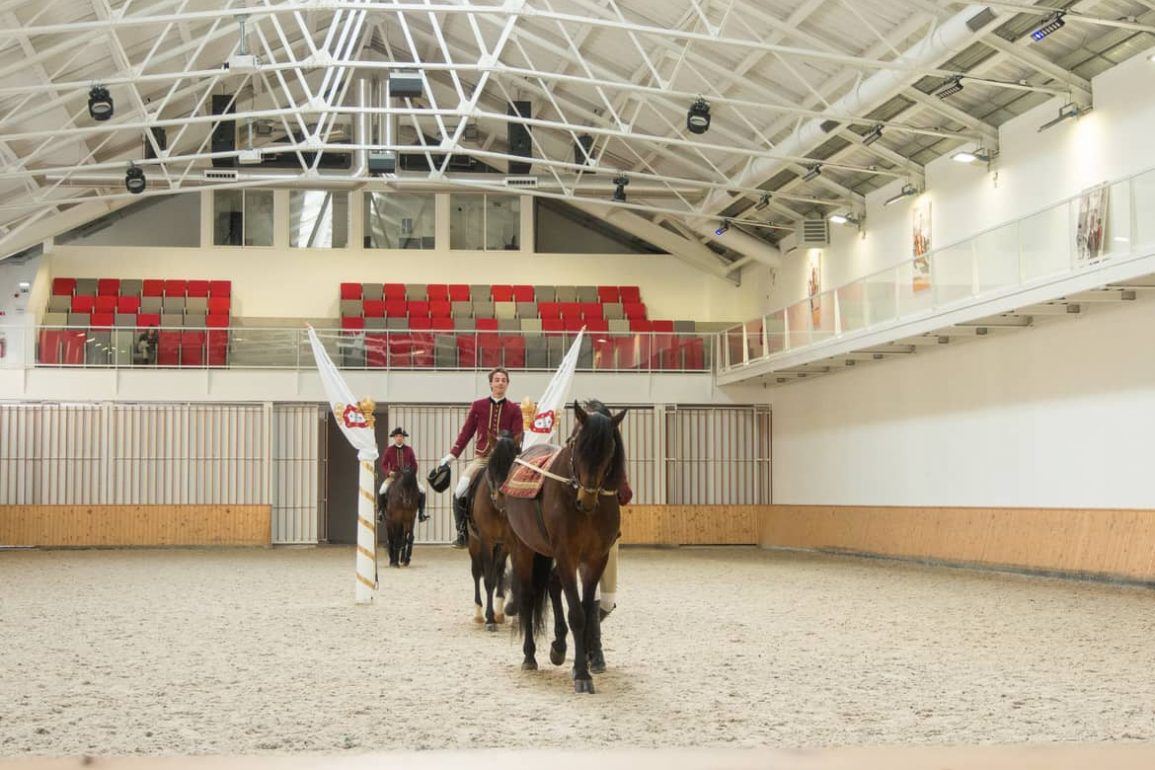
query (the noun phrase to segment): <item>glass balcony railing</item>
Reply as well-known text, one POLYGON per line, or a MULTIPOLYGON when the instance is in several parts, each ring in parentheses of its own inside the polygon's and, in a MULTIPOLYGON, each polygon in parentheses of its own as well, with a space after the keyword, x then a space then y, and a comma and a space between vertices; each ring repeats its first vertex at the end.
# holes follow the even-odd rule
MULTIPOLYGON (((209 328, 161 327, 154 330, 125 327, 41 327, 0 329, 0 338, 6 341, 6 353, 13 353, 12 341, 20 336, 25 354, 19 362, 14 354, 0 356, 0 368, 21 366, 134 369, 180 368, 185 369, 224 368, 309 370, 315 368, 306 330, 256 327, 209 328)), ((345 369, 390 370, 486 370, 498 366, 522 370, 555 371, 576 336, 568 333, 482 332, 446 332, 389 329, 377 331, 318 330, 318 335, 336 365, 345 369)), ((710 372, 714 365, 714 335, 654 333, 586 333, 578 358, 579 371, 636 372, 710 372)))
POLYGON ((1108 261, 1145 256, 1155 250, 1155 169, 1082 193, 1035 213, 890 267, 776 310, 764 316, 726 329, 718 334, 719 371, 724 373, 902 320, 933 315, 1017 290, 1079 273, 1108 261))

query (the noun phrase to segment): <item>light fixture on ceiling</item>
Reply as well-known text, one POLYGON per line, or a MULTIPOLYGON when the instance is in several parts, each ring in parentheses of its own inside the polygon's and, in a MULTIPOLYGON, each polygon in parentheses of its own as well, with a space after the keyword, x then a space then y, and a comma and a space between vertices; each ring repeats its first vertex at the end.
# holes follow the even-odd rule
POLYGON ((711 121, 710 107, 708 102, 700 97, 689 107, 686 124, 689 131, 695 134, 703 134, 709 129, 711 121))
POLYGON ((907 198, 912 197, 918 194, 918 190, 913 184, 905 183, 900 192, 885 201, 883 206, 890 206, 899 202, 907 198))
POLYGON ((92 87, 89 92, 88 105, 88 110, 91 117, 97 121, 107 121, 113 116, 114 110, 114 102, 107 88, 102 85, 97 84, 92 87))
POLYGON ((1049 17, 1039 26, 1032 31, 1030 35, 1033 41, 1037 42, 1041 41, 1059 29, 1065 26, 1064 15, 1062 12, 1056 12, 1049 17))
POLYGON ((961 163, 989 162, 991 158, 990 153, 981 146, 970 151, 960 151, 955 153, 951 158, 955 161, 961 163))
POLYGON ((768 193, 762 195, 757 203, 753 207, 755 211, 760 211, 768 207, 772 196, 768 193))
POLYGON ((962 75, 956 75, 944 83, 934 94, 940 99, 944 99, 963 91, 962 75))
POLYGON ((1064 105, 1059 108, 1058 116, 1040 126, 1038 130, 1040 133, 1057 125, 1067 120, 1077 118, 1085 112, 1076 104, 1072 102, 1064 105))
POLYGON ((862 144, 865 146, 870 146, 882 137, 883 128, 881 125, 877 125, 869 132, 862 137, 862 144))
POLYGON ((629 183, 628 177, 624 175, 619 175, 612 180, 615 186, 612 198, 613 201, 618 202, 625 202, 627 199, 625 188, 629 183))
POLYGON ((831 223, 838 224, 846 224, 859 225, 861 222, 857 216, 849 213, 833 213, 827 218, 831 223))
POLYGON ((822 172, 822 164, 814 164, 808 167, 808 171, 802 176, 802 179, 805 183, 811 181, 818 177, 822 172))
POLYGON ((593 156, 593 150, 594 138, 588 133, 584 133, 577 137, 574 146, 574 161, 575 165, 584 166, 591 166, 595 165, 595 160, 593 156))
POLYGON ((145 190, 147 182, 143 169, 130 162, 125 177, 125 187, 128 192, 132 194, 141 194, 145 190))
POLYGON ((716 228, 714 232, 716 236, 720 237, 725 235, 730 229, 730 220, 726 219, 716 228))

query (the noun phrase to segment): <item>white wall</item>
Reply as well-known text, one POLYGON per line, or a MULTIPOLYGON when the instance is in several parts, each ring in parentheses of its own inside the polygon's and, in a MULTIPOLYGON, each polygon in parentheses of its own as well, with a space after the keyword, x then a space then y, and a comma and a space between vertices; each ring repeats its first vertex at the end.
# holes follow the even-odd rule
MULTIPOLYGON (((1066 199, 1091 186, 1155 167, 1155 145, 1151 132, 1155 122, 1155 66, 1144 53, 1093 79, 1094 110, 1076 121, 1068 121, 1040 133, 1038 127, 1055 116, 1064 99, 1056 99, 1000 126, 1000 156, 990 172, 981 164, 963 165, 946 156, 926 166, 926 190, 921 199, 930 201, 933 247, 942 247, 1066 199)), ((865 238, 854 227, 832 225, 834 243, 822 255, 823 289, 830 289, 912 258, 911 211, 916 199, 886 207, 882 203, 899 191, 905 180, 899 180, 867 196, 865 238)), ((801 248, 786 256, 771 293, 770 306, 773 310, 805 297, 807 253, 801 248)))
POLYGON ((774 497, 776 503, 943 506, 1115 507, 1155 508, 1155 487, 1151 470, 1152 440, 1155 435, 1155 356, 1150 355, 1155 318, 1155 299, 1092 309, 1088 315, 1004 336, 940 348, 771 391, 774 435, 774 497))

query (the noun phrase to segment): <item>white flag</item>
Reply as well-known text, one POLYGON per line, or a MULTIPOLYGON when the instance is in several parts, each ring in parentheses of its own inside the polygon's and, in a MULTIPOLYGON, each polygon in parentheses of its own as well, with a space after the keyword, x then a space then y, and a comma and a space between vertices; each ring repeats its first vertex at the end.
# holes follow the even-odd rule
POLYGON ((371 424, 367 421, 351 391, 319 340, 311 324, 307 331, 320 376, 338 426, 354 448, 358 450, 358 457, 363 460, 375 460, 378 456, 378 452, 375 433, 371 424))
POLYGON ((523 449, 539 444, 548 443, 558 423, 558 412, 563 409, 570 392, 584 331, 584 326, 575 339, 557 371, 549 383, 537 406, 534 418, 524 433, 522 445, 523 449))

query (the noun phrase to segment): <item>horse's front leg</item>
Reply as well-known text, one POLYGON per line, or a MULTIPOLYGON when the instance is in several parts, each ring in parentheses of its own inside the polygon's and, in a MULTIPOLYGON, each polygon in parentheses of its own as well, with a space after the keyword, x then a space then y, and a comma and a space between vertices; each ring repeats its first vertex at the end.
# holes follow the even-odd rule
POLYGON ((471 570, 475 588, 474 605, 474 620, 477 624, 483 622, 480 588, 482 572, 482 568, 480 552, 474 550, 472 543, 470 548, 471 564, 471 570))
POLYGON ((582 582, 583 607, 587 624, 586 632, 589 664, 590 671, 597 674, 604 673, 606 666, 601 642, 600 619, 595 598, 596 588, 604 571, 608 558, 585 564, 580 571, 582 582))
POLYGON ((586 617, 579 590, 576 565, 559 559, 557 563, 557 570, 569 609, 569 624, 572 629, 575 645, 575 657, 573 670, 574 688, 577 693, 594 693, 593 681, 588 668, 587 652, 586 617))
POLYGON ((494 570, 495 593, 494 604, 494 614, 495 622, 500 625, 505 623, 505 608, 506 602, 505 595, 507 590, 505 573, 507 556, 502 545, 499 543, 494 545, 492 552, 492 562, 494 570))
POLYGON ((566 639, 568 629, 565 618, 565 610, 562 598, 562 585, 556 567, 551 573, 549 585, 549 590, 554 620, 554 628, 555 640, 551 643, 550 656, 551 663, 556 666, 560 666, 565 662, 567 646, 566 639))
POLYGON ((404 533, 405 535, 402 548, 401 561, 404 566, 409 566, 411 561, 411 557, 414 538, 414 534, 411 527, 410 529, 404 533))
POLYGON ((493 598, 495 585, 494 570, 495 569, 492 549, 482 542, 481 552, 483 564, 483 572, 486 596, 484 615, 485 621, 485 630, 493 632, 497 631, 493 605, 493 598))

